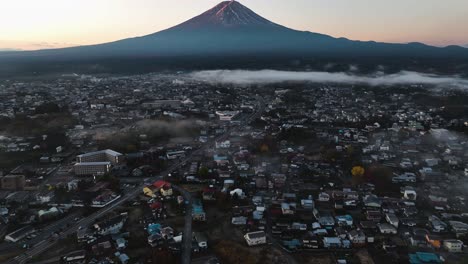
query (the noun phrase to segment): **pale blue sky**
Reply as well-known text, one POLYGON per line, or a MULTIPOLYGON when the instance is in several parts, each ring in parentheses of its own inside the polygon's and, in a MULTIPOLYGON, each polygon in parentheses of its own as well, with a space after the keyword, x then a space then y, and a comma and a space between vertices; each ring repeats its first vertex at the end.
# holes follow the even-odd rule
MULTIPOLYGON (((148 34, 173 26, 205 11, 221 1, 215 0, 0 0, 0 48, 17 48, 30 49, 99 43, 148 34)), ((291 0, 242 0, 240 2, 266 18, 278 23, 292 28, 328 34, 337 37, 346 37, 352 39, 392 42, 406 42, 419 41, 435 45, 468 44, 468 0, 291 0)))

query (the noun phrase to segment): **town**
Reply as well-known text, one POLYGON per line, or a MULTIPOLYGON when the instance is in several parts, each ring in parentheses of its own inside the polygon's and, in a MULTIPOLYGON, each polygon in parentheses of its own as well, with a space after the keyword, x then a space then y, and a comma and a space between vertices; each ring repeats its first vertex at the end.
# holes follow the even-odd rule
POLYGON ((59 77, 0 81, 0 257, 0 263, 342 263, 466 263, 468 259, 468 204, 468 92, 455 89, 442 90, 418 84, 382 87, 365 85, 300 82, 286 82, 274 84, 226 84, 207 82, 181 72, 127 76, 98 76, 67 74, 59 77))

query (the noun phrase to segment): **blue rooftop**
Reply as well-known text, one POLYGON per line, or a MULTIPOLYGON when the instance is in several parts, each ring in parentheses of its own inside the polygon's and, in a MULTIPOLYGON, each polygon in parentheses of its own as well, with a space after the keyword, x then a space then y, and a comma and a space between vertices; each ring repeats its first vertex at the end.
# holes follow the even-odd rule
POLYGON ((409 260, 411 264, 427 264, 438 263, 442 263, 442 262, 437 254, 424 252, 417 252, 413 254, 409 254, 409 260))

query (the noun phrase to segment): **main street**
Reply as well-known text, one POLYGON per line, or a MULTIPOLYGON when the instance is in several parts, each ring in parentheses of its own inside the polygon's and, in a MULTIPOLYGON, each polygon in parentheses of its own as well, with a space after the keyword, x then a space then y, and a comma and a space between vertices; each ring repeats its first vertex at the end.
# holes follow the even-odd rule
MULTIPOLYGON (((98 219, 117 208, 126 202, 136 197, 143 192, 141 191, 145 186, 145 182, 141 184, 125 193, 119 200, 80 220, 63 232, 58 235, 54 240, 44 240, 34 245, 22 254, 5 263, 12 264, 22 264, 27 262, 34 257, 39 255, 66 237, 75 233, 81 227, 88 226, 94 223, 98 219)), ((202 153, 213 145, 216 141, 225 140, 236 129, 241 129, 260 116, 264 112, 266 105, 263 98, 258 98, 258 102, 256 111, 246 118, 242 119, 239 125, 234 128, 227 129, 227 131, 221 135, 204 143, 201 148, 194 151, 181 160, 177 162, 161 173, 160 176, 151 178, 152 181, 166 177, 172 172, 180 168, 192 160, 197 155, 202 153)), ((174 186, 184 197, 187 202, 184 231, 183 235, 182 256, 182 263, 186 264, 190 263, 192 247, 192 198, 189 192, 177 186, 174 186)))

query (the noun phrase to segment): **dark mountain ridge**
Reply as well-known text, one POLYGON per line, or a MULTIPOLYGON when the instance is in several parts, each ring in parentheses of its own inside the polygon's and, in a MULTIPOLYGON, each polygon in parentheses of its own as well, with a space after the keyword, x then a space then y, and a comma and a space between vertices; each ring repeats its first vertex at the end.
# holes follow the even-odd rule
MULTIPOLYGON (((344 60, 354 64, 364 60, 378 62, 384 64, 386 60, 401 60, 402 65, 411 62, 424 60, 441 61, 456 61, 457 65, 468 61, 468 49, 456 46, 451 46, 443 48, 434 47, 419 43, 399 44, 380 43, 371 41, 365 42, 333 37, 316 33, 294 30, 272 22, 258 15, 254 12, 236 1, 224 1, 202 14, 171 28, 145 36, 127 39, 103 44, 68 48, 34 51, 8 52, 0 54, 0 61, 19 64, 39 64, 43 62, 65 63, 84 62, 102 63, 108 61, 146 60, 154 68, 169 64, 176 67, 191 65, 195 67, 215 67, 225 66, 231 61, 232 65, 243 64, 238 62, 251 62, 254 57, 259 61, 269 61, 279 65, 292 60, 309 61, 329 59, 334 60, 344 60)), ((254 66, 262 68, 261 64, 254 66)), ((272 67, 268 64, 262 67, 272 67)), ((115 67, 115 64, 106 67, 115 67)))

